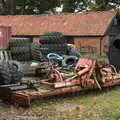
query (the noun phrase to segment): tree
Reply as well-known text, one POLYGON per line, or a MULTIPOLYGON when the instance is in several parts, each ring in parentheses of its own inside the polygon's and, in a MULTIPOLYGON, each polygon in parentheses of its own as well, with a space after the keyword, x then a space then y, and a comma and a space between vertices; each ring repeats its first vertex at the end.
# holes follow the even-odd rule
POLYGON ((115 11, 119 10, 120 2, 120 0, 64 0, 62 1, 63 5, 63 12, 76 12, 91 11, 102 11, 111 10, 115 10, 115 11))
POLYGON ((119 9, 120 1, 120 0, 91 0, 93 1, 89 0, 87 2, 87 6, 89 10, 94 11, 104 11, 111 10, 115 10, 115 11, 119 9))
POLYGON ((74 12, 77 12, 86 10, 86 6, 87 8, 86 4, 86 0, 64 0, 62 1, 63 7, 63 12, 72 12, 70 13, 74 12))
POLYGON ((44 13, 44 12, 49 10, 53 11, 54 8, 58 6, 60 6, 60 1, 58 0, 0 0, 0 14, 6 15, 10 14, 8 15, 14 14, 12 15, 19 14, 39 14, 44 13))
POLYGON ((74 12, 75 8, 75 0, 63 0, 63 12, 74 12))

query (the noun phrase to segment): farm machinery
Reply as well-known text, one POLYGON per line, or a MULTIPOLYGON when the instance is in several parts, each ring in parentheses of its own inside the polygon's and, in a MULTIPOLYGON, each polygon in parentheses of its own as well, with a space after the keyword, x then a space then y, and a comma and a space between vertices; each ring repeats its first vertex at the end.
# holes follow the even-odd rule
POLYGON ((12 103, 17 106, 25 106, 29 107, 32 101, 43 98, 63 94, 74 92, 78 92, 80 91, 92 89, 92 90, 97 89, 101 90, 105 87, 107 87, 120 84, 120 74, 113 65, 106 65, 96 60, 86 57, 82 57, 78 55, 75 51, 71 51, 67 47, 64 41, 65 41, 61 33, 52 33, 51 35, 47 35, 43 36, 40 37, 40 41, 35 43, 32 43, 30 39, 26 38, 22 38, 22 40, 18 38, 15 38, 10 41, 9 42, 9 49, 11 53, 12 57, 13 60, 5 60, 1 60, 0 65, 0 76, 1 80, 0 85, 0 98, 4 101, 8 101, 12 103), (22 69, 20 63, 18 62, 17 61, 24 62, 22 61, 27 61, 27 63, 30 59, 34 61, 37 61, 37 65, 36 70, 38 70, 45 69, 46 73, 41 79, 37 80, 35 80, 21 81, 22 75, 22 69), (12 61, 14 60, 18 60, 16 61, 12 61))
POLYGON ((44 79, 42 79, 39 81, 26 83, 22 83, 18 85, 12 85, 4 87, 5 91, 10 91, 6 93, 9 93, 10 99, 12 103, 18 106, 20 105, 23 106, 30 106, 31 102, 35 100, 35 99, 39 99, 47 97, 69 93, 73 92, 77 92, 85 90, 90 90, 90 89, 94 90, 97 89, 101 90, 106 87, 110 87, 111 86, 120 84, 120 75, 112 65, 104 65, 97 61, 90 58, 82 57, 81 57, 76 64, 75 68, 74 68, 73 72, 67 73, 66 75, 65 71, 59 68, 52 65, 47 72, 47 73, 44 79), (46 87, 47 85, 47 89, 46 87))

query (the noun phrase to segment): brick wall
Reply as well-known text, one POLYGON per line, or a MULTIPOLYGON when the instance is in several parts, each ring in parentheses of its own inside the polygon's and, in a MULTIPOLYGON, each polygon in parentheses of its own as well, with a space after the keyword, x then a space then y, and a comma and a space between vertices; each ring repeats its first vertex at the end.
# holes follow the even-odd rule
POLYGON ((103 55, 104 44, 103 46, 105 39, 106 41, 107 37, 74 37, 74 43, 76 48, 84 47, 88 48, 86 47, 90 48, 90 52, 93 51, 93 52, 102 53, 103 55))
POLYGON ((106 54, 109 50, 108 51, 109 43, 109 39, 108 41, 109 37, 108 36, 104 36, 101 40, 101 51, 102 55, 106 56, 106 54))
MULTIPOLYGON (((97 53, 95 52, 102 54, 100 55, 105 55, 104 51, 105 53, 106 50, 104 49, 108 47, 105 46, 108 46, 108 36, 103 36, 105 37, 73 37, 74 42, 74 46, 77 48, 79 48, 83 47, 84 48, 84 47, 89 48, 91 48, 89 50, 91 51, 89 52, 93 52, 97 53)), ((38 37, 33 37, 33 42, 39 42, 40 40, 40 38, 38 37)), ((87 49, 85 49, 83 49, 85 50, 87 49)))

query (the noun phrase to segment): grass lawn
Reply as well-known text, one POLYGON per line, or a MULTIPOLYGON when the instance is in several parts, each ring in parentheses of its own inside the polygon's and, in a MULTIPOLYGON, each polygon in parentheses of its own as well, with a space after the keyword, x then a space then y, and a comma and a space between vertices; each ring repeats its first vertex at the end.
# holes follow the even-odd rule
POLYGON ((111 89, 103 92, 95 91, 83 93, 73 94, 75 95, 71 94, 67 95, 67 97, 64 96, 51 99, 36 101, 34 101, 29 109, 17 108, 14 107, 9 105, 5 105, 1 104, 0 107, 0 120, 1 120, 2 116, 4 119, 6 116, 7 115, 9 119, 6 120, 13 120, 9 118, 14 118, 14 120, 56 120, 120 120, 120 86, 118 86, 116 87, 111 89))

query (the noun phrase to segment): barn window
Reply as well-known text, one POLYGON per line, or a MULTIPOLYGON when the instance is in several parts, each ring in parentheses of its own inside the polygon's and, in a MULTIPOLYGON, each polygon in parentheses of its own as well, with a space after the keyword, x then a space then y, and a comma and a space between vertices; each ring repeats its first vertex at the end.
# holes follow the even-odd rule
POLYGON ((66 40, 67 43, 70 44, 74 44, 74 38, 71 36, 65 36, 66 40))

